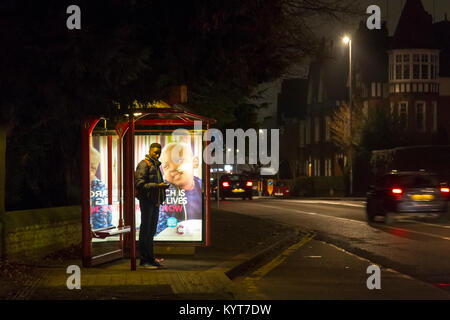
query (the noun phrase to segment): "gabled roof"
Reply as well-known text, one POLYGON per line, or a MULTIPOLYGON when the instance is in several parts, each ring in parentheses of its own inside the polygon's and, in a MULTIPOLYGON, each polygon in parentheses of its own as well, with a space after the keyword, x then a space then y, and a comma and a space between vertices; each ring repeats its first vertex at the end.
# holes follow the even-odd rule
POLYGON ((427 12, 426 12, 421 0, 407 0, 403 10, 391 44, 391 49, 425 48, 437 48, 433 34, 432 25, 432 16, 427 12))

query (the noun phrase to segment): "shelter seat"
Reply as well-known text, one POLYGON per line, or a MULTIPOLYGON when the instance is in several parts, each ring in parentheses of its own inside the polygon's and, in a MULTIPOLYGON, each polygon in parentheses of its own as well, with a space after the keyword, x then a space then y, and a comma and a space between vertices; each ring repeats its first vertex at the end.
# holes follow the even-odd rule
POLYGON ((129 226, 124 226, 122 227, 111 227, 107 228, 99 229, 92 231, 94 237, 103 239, 107 237, 125 233, 129 233, 131 231, 131 227, 129 226))

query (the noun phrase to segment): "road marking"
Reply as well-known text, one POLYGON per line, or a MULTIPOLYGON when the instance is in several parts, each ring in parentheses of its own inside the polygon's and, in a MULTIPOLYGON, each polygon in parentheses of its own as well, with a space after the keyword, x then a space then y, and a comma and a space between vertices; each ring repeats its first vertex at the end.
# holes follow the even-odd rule
MULTIPOLYGON (((316 215, 326 217, 331 217, 335 219, 351 222, 362 224, 366 224, 366 222, 339 217, 332 216, 324 214, 313 212, 306 211, 295 209, 287 208, 283 208, 283 210, 288 210, 292 211, 306 214, 311 215, 316 215)), ((265 205, 260 204, 256 204, 254 205, 275 209, 280 209, 280 207, 265 205)))
POLYGON ((349 203, 350 202, 335 201, 315 200, 274 200, 276 201, 300 203, 311 204, 323 204, 338 205, 354 207, 364 207, 366 206, 365 203, 363 204, 349 203))
POLYGON ((271 271, 274 269, 287 259, 291 254, 297 250, 302 246, 310 241, 315 237, 315 233, 309 231, 300 241, 292 245, 268 263, 262 266, 251 274, 251 276, 244 278, 243 282, 249 291, 253 292, 257 292, 256 282, 260 280, 271 271))
MULTIPOLYGON (((288 208, 283 208, 283 210, 288 210, 301 213, 312 215, 316 215, 334 219, 357 223, 366 225, 367 223, 363 221, 349 219, 347 218, 337 217, 329 215, 311 212, 309 212, 301 210, 288 208)), ((422 232, 412 230, 408 229, 399 228, 395 226, 389 226, 383 225, 384 228, 394 229, 418 234, 435 238, 450 241, 450 237, 438 236, 433 234, 422 232)), ((254 205, 266 207, 274 209, 280 209, 279 207, 259 204, 254 205)))
POLYGON ((418 224, 428 225, 442 228, 449 229, 450 229, 450 226, 446 225, 432 224, 434 223, 427 223, 419 221, 412 220, 406 219, 402 219, 403 221, 410 222, 418 224))

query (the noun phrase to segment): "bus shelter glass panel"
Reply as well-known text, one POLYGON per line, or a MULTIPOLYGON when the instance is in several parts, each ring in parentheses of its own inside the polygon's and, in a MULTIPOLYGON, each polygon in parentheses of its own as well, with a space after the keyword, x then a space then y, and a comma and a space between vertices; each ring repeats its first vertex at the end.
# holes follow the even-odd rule
POLYGON ((120 235, 104 237, 104 231, 111 230, 123 225, 123 221, 121 221, 121 202, 122 192, 120 186, 120 177, 119 144, 121 141, 115 131, 106 129, 105 120, 100 120, 94 129, 90 138, 90 220, 92 235, 92 256, 97 256, 119 248, 118 241, 121 240, 120 235), (106 242, 115 242, 107 245, 106 242))
MULTIPOLYGON (((203 143, 201 130, 187 130, 185 135, 172 135, 172 131, 162 132, 145 132, 137 130, 135 137, 135 169, 139 162, 148 156, 150 145, 158 142, 162 148, 159 160, 161 164, 160 169, 164 182, 170 186, 165 190, 166 198, 159 208, 159 218, 154 241, 159 242, 202 242, 204 239, 205 203, 203 191, 205 188, 203 179, 204 175, 202 152, 203 143)), ((138 240, 141 220, 141 213, 138 200, 136 198, 136 224, 137 230, 136 237, 138 240)))

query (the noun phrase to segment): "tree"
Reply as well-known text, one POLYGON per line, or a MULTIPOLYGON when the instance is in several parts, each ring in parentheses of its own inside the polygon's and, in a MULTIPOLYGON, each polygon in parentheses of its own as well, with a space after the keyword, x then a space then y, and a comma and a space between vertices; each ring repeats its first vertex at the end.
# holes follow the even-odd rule
POLYGON ((0 80, 0 123, 8 127, 8 199, 17 198, 9 206, 47 206, 80 203, 76 190, 73 198, 67 194, 67 185, 78 186, 80 157, 78 134, 81 120, 90 115, 112 116, 117 112, 113 100, 125 107, 135 100, 150 101, 167 98, 167 88, 173 85, 186 84, 189 90, 189 106, 196 112, 219 119, 221 128, 251 118, 257 107, 246 109, 247 116, 239 119, 239 109, 248 102, 248 95, 257 84, 278 78, 292 63, 296 63, 316 49, 315 38, 307 27, 307 20, 322 14, 334 18, 349 12, 354 2, 331 0, 274 0, 224 1, 220 0, 164 1, 134 1, 112 0, 106 2, 81 0, 76 3, 81 9, 81 30, 67 30, 66 25, 66 10, 71 1, 49 0, 44 3, 30 0, 5 0, 0 3, 1 14, 0 29, 2 44, 0 52, 0 66, 2 73, 0 80))

